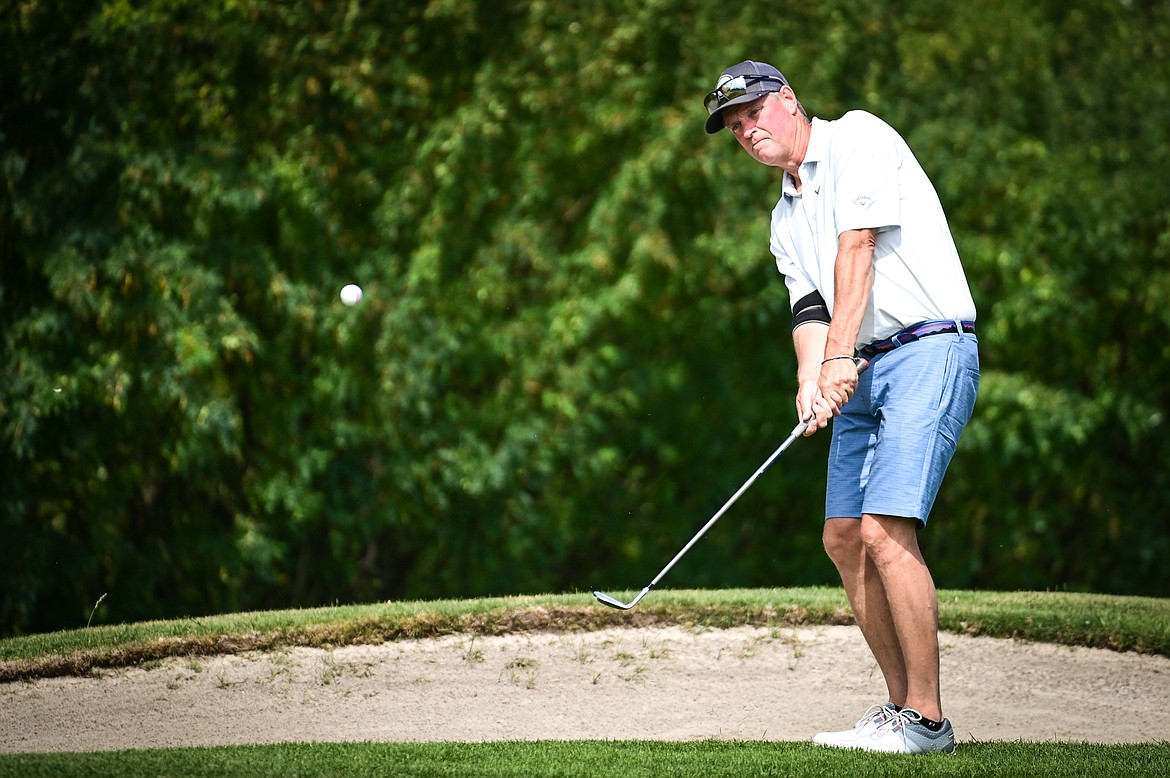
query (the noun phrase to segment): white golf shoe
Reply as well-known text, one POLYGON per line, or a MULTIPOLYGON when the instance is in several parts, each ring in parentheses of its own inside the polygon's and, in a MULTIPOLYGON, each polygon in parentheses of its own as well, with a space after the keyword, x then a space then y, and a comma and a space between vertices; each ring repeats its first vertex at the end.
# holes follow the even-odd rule
POLYGON ((847 730, 822 732, 815 735, 812 740, 813 744, 844 748, 853 748, 853 742, 861 738, 866 738, 874 734, 880 726, 896 715, 896 711, 891 702, 883 705, 872 705, 857 721, 853 728, 847 730))
POLYGON ((930 753, 939 753, 952 754, 955 750, 954 730, 949 720, 944 719, 940 730, 936 732, 921 723, 923 717, 915 709, 903 708, 886 719, 868 733, 854 738, 846 747, 870 752, 915 754, 930 753))

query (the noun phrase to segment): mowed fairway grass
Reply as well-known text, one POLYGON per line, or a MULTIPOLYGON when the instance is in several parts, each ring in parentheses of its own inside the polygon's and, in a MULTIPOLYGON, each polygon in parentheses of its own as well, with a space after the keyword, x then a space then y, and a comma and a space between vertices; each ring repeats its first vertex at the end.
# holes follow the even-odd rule
POLYGON ((1085 744, 965 744, 952 756, 869 755, 829 750, 804 744, 712 741, 678 743, 613 741, 402 744, 310 744, 9 756, 0 761, 0 774, 8 776, 116 776, 123 778, 181 776, 499 776, 627 778, 666 776, 673 778, 710 778, 721 776, 965 776, 1160 776, 1170 774, 1169 745, 1097 746, 1085 744))
MULTIPOLYGON (((623 741, 618 731, 612 741, 453 743, 290 744, 81 753, 0 755, 0 776, 672 776, 877 776, 990 775, 1119 776, 1170 775, 1170 741, 1113 747, 1078 743, 963 743, 954 756, 905 757, 826 750, 804 743, 701 741, 680 743, 623 741)), ((488 635, 528 631, 678 624, 721 628, 748 624, 775 626, 849 623, 849 612, 841 590, 830 588, 655 592, 633 611, 621 612, 597 606, 588 594, 399 603, 251 613, 98 627, 0 640, 0 680, 9 683, 137 665, 171 656, 208 655, 299 646, 333 646, 468 633, 488 635)), ((1003 593, 944 591, 940 593, 940 625, 947 631, 1170 656, 1170 600, 1066 593, 1003 593)), ((623 599, 632 592, 612 592, 623 599)))

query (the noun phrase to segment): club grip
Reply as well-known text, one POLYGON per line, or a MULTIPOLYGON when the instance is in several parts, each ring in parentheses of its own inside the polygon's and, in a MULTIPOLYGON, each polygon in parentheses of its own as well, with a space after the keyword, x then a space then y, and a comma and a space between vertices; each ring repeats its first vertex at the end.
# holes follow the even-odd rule
POLYGON ((856 356, 852 359, 855 365, 859 376, 867 370, 870 366, 869 361, 860 356, 856 356))

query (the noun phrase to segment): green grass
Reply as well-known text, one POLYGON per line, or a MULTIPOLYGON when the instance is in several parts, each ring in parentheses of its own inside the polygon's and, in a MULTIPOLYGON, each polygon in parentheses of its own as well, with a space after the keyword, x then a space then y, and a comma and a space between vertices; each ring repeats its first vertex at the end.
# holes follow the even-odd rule
MULTIPOLYGON (((632 611, 624 612, 598 606, 589 594, 553 595, 417 602, 404 602, 248 613, 94 627, 0 640, 0 682, 86 673, 95 669, 132 666, 168 657, 211 655, 296 646, 322 647, 435 637, 459 633, 489 635, 544 630, 592 630, 609 626, 656 626, 675 624, 723 628, 741 625, 785 626, 851 623, 851 615, 841 588, 814 587, 806 588, 698 591, 666 590, 654 592, 632 611)), ((940 628, 957 633, 1131 651, 1170 656, 1170 599, 1066 593, 944 591, 940 592, 940 628)), ((632 592, 610 592, 623 598, 632 592)))
MULTIPOLYGON (((61 754, 0 754, 0 776, 309 776, 332 775, 457 776, 739 776, 804 775, 837 776, 1170 775, 1170 742, 1104 747, 1081 743, 961 743, 955 757, 880 756, 820 749, 804 743, 573 741, 569 742, 292 744, 61 754)), ((250 613, 95 627, 0 640, 0 681, 13 682, 141 664, 166 657, 207 655, 298 646, 324 647, 466 633, 487 635, 546 630, 590 630, 611 626, 697 625, 722 628, 747 624, 773 626, 851 623, 851 617, 842 590, 831 588, 655 592, 631 612, 599 607, 588 594, 413 602, 250 613)), ((940 626, 950 632, 1124 650, 1170 656, 1170 600, 1066 593, 944 591, 940 593, 940 626)), ((632 592, 610 592, 624 598, 632 592)))
POLYGON ((614 741, 542 742, 466 744, 302 744, 113 752, 105 753, 0 756, 0 775, 26 778, 110 775, 125 778, 173 776, 377 776, 501 776, 619 778, 666 776, 673 778, 714 778, 718 776, 916 776, 1122 776, 1167 775, 1170 770, 1170 745, 1098 746, 1071 743, 1037 744, 1012 743, 963 745, 954 756, 915 756, 871 755, 822 749, 807 744, 710 741, 679 743, 614 741))

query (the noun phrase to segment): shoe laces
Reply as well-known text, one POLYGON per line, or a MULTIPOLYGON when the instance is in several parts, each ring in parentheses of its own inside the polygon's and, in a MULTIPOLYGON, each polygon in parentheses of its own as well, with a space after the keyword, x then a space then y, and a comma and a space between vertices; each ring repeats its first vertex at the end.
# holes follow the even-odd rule
POLYGON ((860 727, 866 723, 872 721, 879 726, 885 724, 895 712, 888 706, 884 705, 874 705, 865 711, 855 724, 855 729, 860 727))
POLYGON ((923 716, 912 708, 904 708, 898 711, 888 710, 888 717, 879 723, 877 732, 882 732, 887 730, 904 734, 907 726, 921 722, 923 716))

